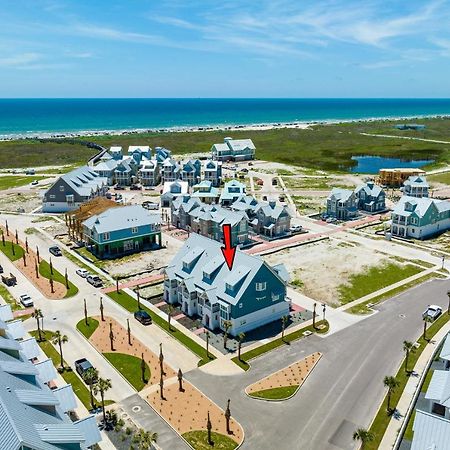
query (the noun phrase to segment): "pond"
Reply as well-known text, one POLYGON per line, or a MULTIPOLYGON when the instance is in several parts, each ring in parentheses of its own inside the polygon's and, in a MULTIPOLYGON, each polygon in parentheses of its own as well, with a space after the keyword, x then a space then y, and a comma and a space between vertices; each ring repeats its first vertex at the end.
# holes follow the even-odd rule
POLYGON ((349 169, 350 172, 373 174, 378 173, 380 169, 395 168, 419 168, 435 161, 431 159, 427 160, 409 160, 397 158, 391 158, 375 156, 354 156, 350 158, 358 163, 349 169))

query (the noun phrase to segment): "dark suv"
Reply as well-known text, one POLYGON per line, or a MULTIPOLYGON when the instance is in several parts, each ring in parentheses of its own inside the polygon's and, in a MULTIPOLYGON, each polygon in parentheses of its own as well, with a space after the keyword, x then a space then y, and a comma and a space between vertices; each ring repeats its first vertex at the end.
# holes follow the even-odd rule
POLYGON ((59 247, 58 246, 54 246, 49 248, 49 252, 53 255, 59 257, 57 256, 62 256, 62 253, 59 247))
POLYGON ((134 318, 138 321, 144 325, 148 325, 152 324, 152 320, 151 316, 145 311, 143 310, 139 310, 134 313, 134 318))
POLYGON ((75 367, 78 374, 82 377, 83 377, 84 373, 86 373, 89 369, 93 368, 92 364, 85 358, 81 358, 83 359, 76 360, 75 363, 75 367))

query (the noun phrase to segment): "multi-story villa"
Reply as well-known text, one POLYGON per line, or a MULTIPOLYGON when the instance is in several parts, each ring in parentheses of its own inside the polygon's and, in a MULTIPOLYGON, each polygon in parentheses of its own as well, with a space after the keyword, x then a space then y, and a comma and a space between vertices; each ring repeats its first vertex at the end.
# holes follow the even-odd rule
POLYGON ((402 196, 392 212, 391 219, 391 235, 407 238, 423 239, 447 231, 450 227, 450 201, 433 199, 425 197, 421 198, 402 196))
POLYGON ((219 199, 221 206, 229 206, 237 200, 246 193, 246 185, 236 180, 232 180, 225 183, 225 184, 219 199))
POLYGON ((148 160, 144 162, 138 172, 138 176, 141 184, 144 187, 156 186, 161 182, 160 167, 158 164, 156 159, 151 159, 153 160, 148 160))
POLYGON ((0 310, 0 414, 1 418, 0 431, 0 449, 5 450, 88 450, 102 440, 94 414, 72 421, 70 417, 74 417, 77 404, 71 384, 60 384, 60 379, 50 359, 39 360, 41 352, 34 338, 27 337, 21 321, 13 319, 13 315, 9 305, 1 305, 0 310))
POLYGON ((244 212, 235 212, 217 205, 209 205, 201 203, 197 198, 193 198, 187 195, 183 195, 176 199, 172 204, 172 212, 171 216, 172 226, 194 232, 218 241, 223 241, 223 235, 222 228, 224 224, 231 224, 231 242, 233 246, 244 245, 249 242, 248 231, 248 220, 244 212))
POLYGON ((404 183, 403 188, 401 188, 403 195, 420 198, 425 197, 429 197, 429 184, 424 176, 410 176, 404 183))
POLYGON ((220 161, 235 161, 250 160, 254 159, 255 155, 255 147, 251 139, 241 139, 235 140, 230 137, 226 137, 224 140, 224 143, 218 143, 213 145, 211 149, 212 159, 220 161))
POLYGON ((205 181, 210 181, 214 187, 219 187, 222 182, 222 162, 220 161, 206 160, 204 164, 204 173, 203 177, 205 181))
POLYGON ((357 198, 354 191, 346 189, 337 188, 333 188, 330 195, 327 199, 327 209, 326 214, 337 219, 342 220, 347 220, 352 218, 356 216, 357 212, 357 198))
POLYGON ((218 187, 214 187, 211 181, 204 180, 198 184, 197 184, 192 187, 193 190, 192 197, 197 198, 202 202, 208 204, 216 204, 220 196, 218 187))
POLYGON ((93 170, 87 166, 83 166, 65 174, 60 176, 44 194, 42 212, 60 213, 66 212, 77 208, 85 202, 99 196, 105 196, 107 191, 107 178, 101 177, 93 170))
POLYGON ((201 173, 201 163, 198 159, 196 160, 189 160, 182 163, 180 175, 181 176, 181 180, 187 182, 191 186, 195 185, 200 181, 201 173))
POLYGON ((93 253, 97 258, 114 258, 140 251, 153 249, 161 247, 161 217, 159 213, 153 212, 146 209, 139 205, 131 205, 129 206, 117 207, 109 209, 84 221, 82 225, 83 229, 83 236, 87 249, 93 253))
POLYGON ((189 187, 187 182, 177 180, 172 182, 165 182, 163 187, 163 191, 160 198, 162 207, 170 207, 173 201, 178 197, 187 194, 189 187))
POLYGON ((383 189, 372 181, 371 181, 357 187, 355 190, 355 194, 357 198, 357 205, 358 209, 373 213, 376 212, 380 212, 386 210, 385 197, 385 193, 383 189))
POLYGON ((164 183, 168 182, 172 182, 181 178, 181 168, 178 162, 171 158, 166 158, 162 164, 162 180, 164 183))
POLYGON ((210 329, 225 329, 224 322, 231 322, 229 333, 234 336, 242 332, 247 332, 288 315, 290 308, 290 303, 286 296, 286 287, 289 277, 284 265, 270 266, 260 257, 249 255, 239 250, 236 251, 233 269, 230 271, 225 263, 220 247, 220 243, 196 234, 192 234, 165 270, 164 299, 169 303, 180 304, 184 313, 190 316, 199 315, 204 326, 210 329))
POLYGON ((277 206, 274 200, 267 202, 260 202, 255 211, 255 218, 250 222, 255 232, 260 235, 272 238, 287 235, 289 232, 291 221, 291 216, 286 206, 277 206))

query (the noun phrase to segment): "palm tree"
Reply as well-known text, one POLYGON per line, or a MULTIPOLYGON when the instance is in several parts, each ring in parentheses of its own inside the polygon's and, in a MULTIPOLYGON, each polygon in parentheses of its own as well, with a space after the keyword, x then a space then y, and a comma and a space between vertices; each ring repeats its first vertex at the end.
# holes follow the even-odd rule
POLYGON ((157 442, 158 434, 155 432, 150 432, 146 431, 143 429, 139 429, 138 433, 136 435, 136 442, 138 445, 138 449, 141 450, 148 450, 152 448, 152 444, 157 442))
POLYGON ((32 313, 32 317, 36 319, 37 325, 38 335, 39 341, 42 341, 42 332, 40 326, 40 319, 44 318, 43 317, 43 314, 41 309, 34 309, 36 310, 32 313))
POLYGON ((171 330, 171 314, 172 314, 174 310, 174 306, 172 304, 168 304, 168 313, 167 311, 168 317, 168 326, 170 332, 171 330))
POLYGON ((54 334, 52 341, 53 345, 57 345, 59 346, 61 362, 61 368, 64 369, 64 363, 62 347, 63 344, 68 342, 68 338, 66 335, 62 335, 60 331, 58 329, 54 334))
POLYGON ((387 411, 390 413, 391 409, 390 405, 391 395, 399 385, 400 384, 398 380, 393 376, 385 376, 384 380, 383 381, 384 386, 388 388, 387 397, 387 411))
POLYGON ((426 315, 423 319, 424 323, 423 338, 425 340, 427 340, 426 334, 427 328, 427 323, 431 323, 432 322, 432 318, 430 316, 426 315))
POLYGON ((284 336, 286 325, 288 321, 289 317, 288 316, 284 316, 281 318, 282 322, 282 341, 284 341, 284 336))
POLYGON ((228 348, 226 346, 228 338, 228 332, 232 325, 231 321, 227 320, 226 319, 223 323, 224 335, 223 340, 224 344, 224 348, 228 348))
POLYGON ((353 440, 358 441, 360 441, 364 448, 364 444, 370 442, 374 440, 374 436, 373 433, 363 428, 358 428, 353 434, 353 440))
POLYGON ((99 394, 100 392, 101 399, 103 418, 104 423, 106 423, 105 404, 104 395, 112 386, 111 381, 112 380, 108 379, 99 378, 96 384, 94 385, 93 390, 95 395, 99 394))
POLYGON ((411 352, 414 352, 415 348, 413 343, 405 340, 404 342, 403 340, 403 350, 404 350, 406 354, 405 359, 405 372, 408 372, 408 364, 409 356, 411 352))
POLYGON ((93 393, 93 387, 98 378, 98 370, 93 367, 91 367, 85 371, 82 376, 84 382, 89 386, 90 394, 91 405, 93 409, 96 407, 95 401, 93 393))
POLYGON ((242 343, 245 338, 245 333, 239 333, 237 337, 238 337, 238 360, 241 360, 241 347, 242 343))

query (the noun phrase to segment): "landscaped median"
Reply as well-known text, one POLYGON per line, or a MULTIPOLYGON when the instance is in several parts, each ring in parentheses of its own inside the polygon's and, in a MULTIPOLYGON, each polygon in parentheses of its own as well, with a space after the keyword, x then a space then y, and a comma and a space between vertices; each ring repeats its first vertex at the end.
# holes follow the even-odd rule
POLYGON ((258 399, 273 401, 280 401, 287 400, 296 394, 316 365, 323 354, 319 353, 314 353, 291 365, 271 374, 264 378, 250 385, 245 389, 245 393, 250 397, 258 399))
POLYGON ((291 333, 285 335, 283 339, 281 337, 241 354, 241 358, 236 357, 232 358, 233 362, 246 371, 250 369, 249 361, 258 357, 274 349, 304 337, 312 333, 323 334, 328 332, 329 324, 327 320, 317 322, 315 328, 311 325, 299 329, 291 333))
MULTIPOLYGON (((364 444, 364 450, 374 450, 378 449, 391 419, 391 415, 387 413, 387 404, 388 396, 386 395, 369 429, 373 436, 373 441, 364 444)), ((408 368, 414 367, 423 351, 428 343, 445 324, 450 321, 450 315, 444 314, 434 322, 428 329, 426 333, 427 340, 423 340, 423 334, 417 341, 418 345, 414 352, 411 352, 409 356, 408 368)), ((391 410, 395 410, 407 383, 410 375, 405 369, 405 359, 404 359, 395 377, 399 384, 391 394, 390 402, 391 410)))
MULTIPOLYGON (((153 323, 157 325, 190 350, 200 358, 198 365, 201 366, 216 358, 211 353, 207 354, 206 349, 172 325, 170 328, 168 322, 160 316, 152 311, 152 310, 141 304, 140 308, 148 313, 152 318, 153 323)), ((137 300, 123 290, 118 290, 120 292, 114 291, 105 294, 128 311, 133 313, 138 309, 137 304, 137 300)))
MULTIPOLYGON (((141 342, 130 334, 128 337, 128 331, 116 321, 109 317, 104 317, 104 321, 97 317, 96 318, 88 317, 87 324, 85 319, 80 320, 77 325, 77 328, 89 341, 122 375, 138 392, 148 385, 152 385, 158 383, 160 379, 160 363, 157 355, 151 351, 141 342), (143 370, 142 361, 142 355, 145 365, 145 370, 143 370)), ((176 373, 164 363, 164 371, 167 377, 173 377, 176 373)))

